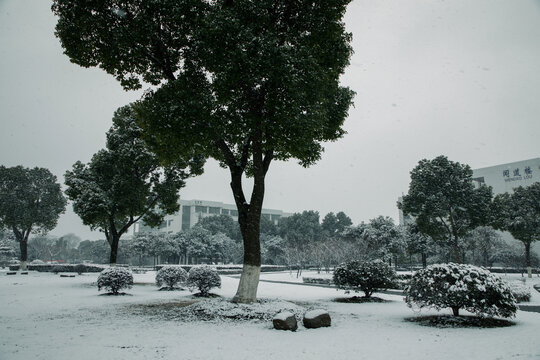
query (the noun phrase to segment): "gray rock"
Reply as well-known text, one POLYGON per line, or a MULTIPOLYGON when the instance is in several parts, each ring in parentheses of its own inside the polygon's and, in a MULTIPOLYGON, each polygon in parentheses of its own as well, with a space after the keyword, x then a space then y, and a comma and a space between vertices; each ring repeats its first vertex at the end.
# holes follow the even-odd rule
POLYGON ((296 331, 298 327, 297 322, 295 315, 289 312, 285 311, 279 313, 274 316, 273 321, 273 325, 275 329, 279 330, 283 330, 296 331))
POLYGON ((327 327, 331 326, 331 320, 330 316, 326 310, 322 310, 314 310, 306 312, 303 319, 303 323, 306 328, 310 328, 315 329, 313 328, 327 327))

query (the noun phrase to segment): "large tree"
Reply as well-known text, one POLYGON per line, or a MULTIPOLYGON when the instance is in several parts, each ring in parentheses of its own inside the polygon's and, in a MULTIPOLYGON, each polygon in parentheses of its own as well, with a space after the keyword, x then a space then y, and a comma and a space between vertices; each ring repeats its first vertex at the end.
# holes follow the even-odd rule
POLYGON ((342 20, 349 0, 308 1, 272 0, 127 0, 123 1, 103 0, 83 1, 53 0, 53 11, 59 18, 55 31, 71 61, 85 67, 98 66, 117 78, 127 90, 140 88, 144 82, 156 85, 155 89, 148 92, 138 108, 147 141, 163 160, 172 161, 193 151, 215 159, 230 170, 231 186, 239 215, 239 220, 244 246, 244 268, 234 301, 255 302, 261 261, 259 224, 265 191, 265 178, 272 160, 297 159, 303 167, 313 164, 322 156, 322 142, 336 140, 344 135, 342 125, 352 101, 353 91, 339 84, 339 78, 349 63, 351 34, 345 32, 345 26, 342 20), (251 196, 247 196, 242 181, 244 175, 252 176, 254 180, 251 196))
POLYGON ((473 184, 471 168, 467 165, 451 161, 446 156, 440 156, 430 160, 422 159, 411 172, 411 180, 408 193, 398 205, 403 211, 405 215, 409 214, 415 216, 419 231, 428 235, 435 240, 443 241, 450 245, 455 257, 455 261, 462 262, 462 258, 460 250, 460 239, 471 230, 477 227, 488 223, 492 196, 491 188, 484 185, 477 187, 473 184))
POLYGON ((48 169, 35 167, 31 169, 20 166, 8 168, 0 165, 0 228, 11 230, 20 246, 21 269, 26 270, 28 255, 28 240, 31 233, 45 233, 55 228, 59 217, 65 211, 66 201, 56 177, 48 169))
POLYGON ((509 231, 514 238, 522 242, 525 248, 525 263, 527 267, 529 277, 532 277, 531 252, 531 243, 540 239, 540 182, 537 182, 527 187, 520 186, 514 189, 512 193, 508 193, 498 194, 493 201, 494 215, 494 220, 493 224, 497 229, 509 231))
POLYGON ((107 134, 106 148, 96 153, 88 164, 84 164, 79 161, 73 165, 73 169, 65 173, 66 194, 73 203, 73 209, 90 229, 103 231, 110 246, 110 265, 116 264, 119 240, 135 222, 140 220, 151 226, 158 226, 163 220, 164 215, 174 213, 179 209, 178 200, 178 193, 190 171, 197 173, 203 162, 193 158, 188 161, 178 161, 170 166, 163 167, 157 157, 147 149, 141 137, 141 129, 136 123, 136 117, 132 106, 125 106, 116 111, 113 118, 113 125, 107 134))

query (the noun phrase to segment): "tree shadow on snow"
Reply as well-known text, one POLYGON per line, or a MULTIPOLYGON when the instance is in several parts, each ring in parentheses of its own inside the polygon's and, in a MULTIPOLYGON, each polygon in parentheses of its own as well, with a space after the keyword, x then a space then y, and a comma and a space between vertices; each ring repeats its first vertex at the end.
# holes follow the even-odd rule
POLYGON ((442 328, 492 328, 507 327, 515 325, 517 324, 508 320, 487 317, 469 316, 436 315, 429 315, 425 316, 420 316, 405 318, 404 321, 413 322, 423 326, 442 328))
POLYGON ((355 296, 351 297, 347 297, 339 298, 334 299, 335 302, 344 303, 380 303, 391 302, 391 300, 387 300, 377 297, 371 296, 373 297, 364 297, 355 296))
POLYGON ((115 293, 110 292, 108 293, 103 293, 98 295, 101 296, 132 296, 134 295, 123 292, 115 293))

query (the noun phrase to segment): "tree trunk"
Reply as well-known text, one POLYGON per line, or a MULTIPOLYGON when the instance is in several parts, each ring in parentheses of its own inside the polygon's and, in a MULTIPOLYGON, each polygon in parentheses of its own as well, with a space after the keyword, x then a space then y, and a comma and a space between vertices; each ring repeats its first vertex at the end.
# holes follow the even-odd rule
POLYGON ((450 308, 452 308, 453 315, 455 316, 459 316, 459 307, 455 306, 450 308))
POLYGON ((111 249, 110 254, 109 263, 111 267, 115 267, 116 266, 118 251, 118 247, 120 236, 114 235, 110 233, 109 234, 110 238, 109 240, 108 238, 111 249))
POLYGON ((265 188, 264 180, 266 171, 262 168, 262 161, 257 161, 255 154, 254 156, 254 184, 250 204, 247 203, 243 192, 241 180, 242 173, 231 169, 231 185, 239 215, 238 220, 243 240, 244 250, 243 269, 237 291, 232 301, 238 303, 250 303, 255 302, 260 274, 261 264, 260 229, 260 221, 265 188))
POLYGON ((261 257, 259 233, 259 226, 261 209, 257 212, 251 205, 248 214, 242 215, 247 218, 245 222, 243 220, 240 224, 243 239, 244 249, 243 270, 241 276, 239 285, 236 294, 233 299, 233 302, 240 303, 251 303, 256 301, 256 297, 260 273, 261 263, 261 257))
POLYGON ((28 246, 28 238, 24 239, 23 239, 19 242, 20 248, 20 254, 21 252, 20 259, 20 270, 22 271, 26 271, 27 269, 27 264, 28 252, 27 254, 28 246))
POLYGON ((421 253, 422 261, 422 265, 424 269, 427 267, 427 255, 425 253, 421 253))
POLYGON ((525 254, 526 262, 528 277, 531 278, 532 278, 532 270, 530 252, 530 248, 531 244, 530 242, 526 242, 524 243, 525 247, 525 254))
POLYGON ((456 263, 462 263, 462 258, 459 249, 458 243, 458 239, 457 235, 453 235, 455 236, 452 239, 452 248, 453 250, 456 263))

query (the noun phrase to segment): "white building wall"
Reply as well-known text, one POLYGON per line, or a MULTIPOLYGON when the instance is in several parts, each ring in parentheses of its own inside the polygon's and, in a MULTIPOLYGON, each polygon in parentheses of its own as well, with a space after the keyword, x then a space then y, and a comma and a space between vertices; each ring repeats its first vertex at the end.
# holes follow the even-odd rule
POLYGON ((494 195, 504 193, 512 193, 514 188, 521 186, 526 187, 531 185, 536 182, 540 182, 540 158, 531 159, 505 164, 482 168, 473 170, 473 178, 479 183, 483 183, 493 188, 494 195))
MULTIPOLYGON (((141 224, 135 224, 132 231, 135 233, 142 231, 154 231, 170 233, 175 233, 186 230, 194 226, 202 218, 219 215, 226 215, 232 217, 233 221, 238 221, 238 213, 235 205, 218 202, 202 200, 179 200, 180 206, 179 211, 173 214, 165 216, 164 221, 160 227, 152 229, 141 224)), ((290 216, 293 214, 284 212, 280 210, 270 209, 262 209, 262 216, 276 223, 281 218, 290 216)))

